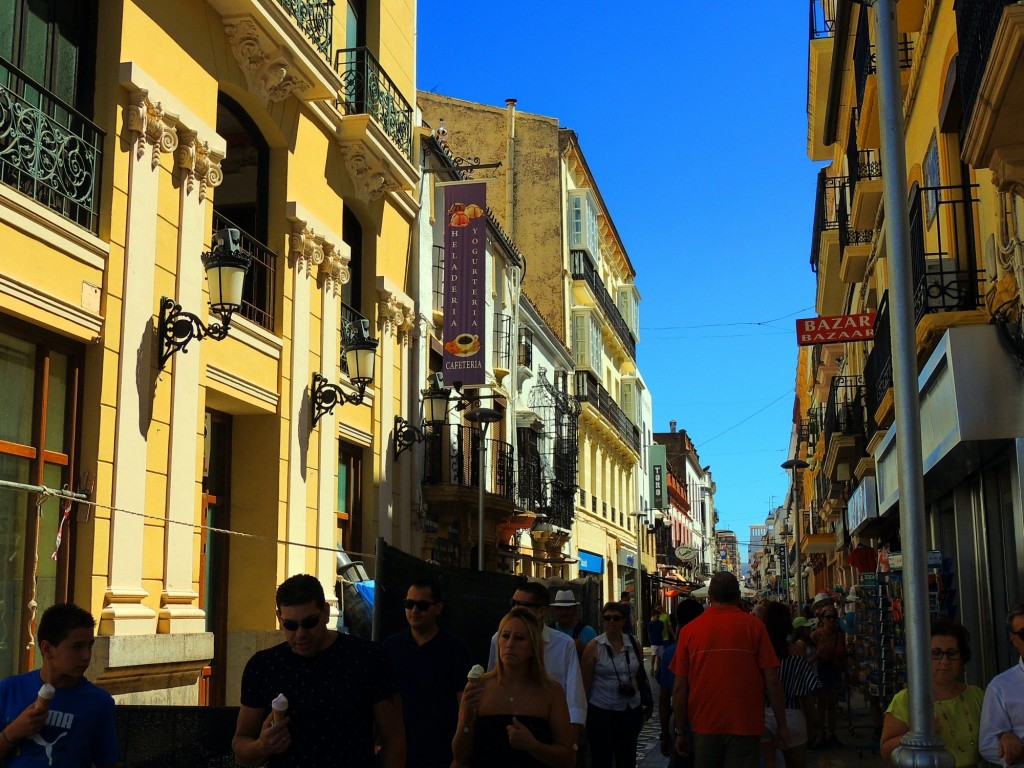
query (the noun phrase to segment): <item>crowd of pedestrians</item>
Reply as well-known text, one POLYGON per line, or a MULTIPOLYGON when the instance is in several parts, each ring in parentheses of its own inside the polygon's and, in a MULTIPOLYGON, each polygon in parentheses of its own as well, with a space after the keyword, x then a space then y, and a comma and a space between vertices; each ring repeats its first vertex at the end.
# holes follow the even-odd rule
MULTIPOLYGON (((552 603, 545 585, 527 582, 515 591, 492 639, 487 669, 474 665, 465 643, 439 625, 445 601, 438 582, 424 578, 409 585, 404 602, 406 629, 378 644, 329 629, 330 612, 319 579, 297 574, 279 585, 275 602, 283 642, 253 655, 244 668, 236 731, 231 745, 236 759, 244 765, 391 768, 636 768, 638 736, 655 703, 641 645, 626 625, 632 613, 626 601, 608 602, 601 608, 601 634, 578 619, 579 604, 571 590, 558 590, 552 603), (553 627, 544 624, 551 609, 556 613, 553 627)), ((780 758, 788 768, 805 768, 808 750, 836 743, 830 691, 845 685, 845 641, 834 600, 816 598, 808 615, 793 617, 785 603, 769 603, 744 611, 736 578, 723 571, 710 579, 708 608, 691 599, 680 601, 671 618, 656 606, 645 626, 652 643, 652 669, 659 689, 660 746, 670 768, 775 768, 780 758)), ((91 658, 95 621, 87 611, 69 603, 48 608, 37 626, 42 668, 0 681, 0 764, 3 768, 117 766, 119 761, 113 698, 83 677, 91 658)), ((963 669, 971 654, 968 632, 953 620, 933 620, 930 644, 936 734, 961 768, 989 763, 1007 768, 1024 764, 1024 603, 1009 613, 1005 627, 1021 659, 983 689, 963 683, 963 669)), ((908 691, 901 691, 886 710, 880 738, 882 755, 888 760, 909 730, 908 691)))

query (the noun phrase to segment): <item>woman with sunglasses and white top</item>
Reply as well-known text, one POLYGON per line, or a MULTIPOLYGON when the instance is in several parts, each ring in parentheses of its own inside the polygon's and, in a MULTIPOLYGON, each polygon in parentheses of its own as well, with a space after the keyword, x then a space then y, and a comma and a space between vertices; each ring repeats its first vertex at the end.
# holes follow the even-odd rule
POLYGON ((604 605, 601 616, 604 633, 588 643, 581 660, 581 669, 585 688, 588 694, 587 732, 590 740, 592 768, 635 768, 638 736, 645 720, 652 716, 653 704, 640 646, 630 635, 624 633, 625 610, 621 603, 609 602, 604 605))
MULTIPOLYGON (((931 625, 931 661, 933 692, 935 697, 935 725, 937 734, 946 750, 954 755, 957 768, 964 768, 979 764, 979 734, 983 694, 980 688, 962 683, 961 678, 965 663, 971 658, 968 631, 957 622, 945 619, 934 619, 931 625)), ((909 729, 909 712, 908 693, 906 689, 897 693, 886 712, 881 737, 881 754, 887 761, 909 729)))

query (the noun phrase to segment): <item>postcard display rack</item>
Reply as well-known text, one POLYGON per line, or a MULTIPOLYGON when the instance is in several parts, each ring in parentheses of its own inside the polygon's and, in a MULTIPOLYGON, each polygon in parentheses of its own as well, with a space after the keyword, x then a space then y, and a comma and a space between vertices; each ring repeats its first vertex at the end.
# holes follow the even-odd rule
MULTIPOLYGON (((889 553, 888 569, 860 575, 858 581, 858 600, 856 608, 856 630, 855 647, 860 666, 860 678, 866 696, 876 697, 884 710, 895 694, 905 686, 907 679, 906 648, 903 615, 904 606, 902 560, 897 553, 889 553)), ((942 617, 955 618, 957 606, 954 601, 952 558, 942 558, 941 552, 928 551, 928 589, 929 615, 933 618, 942 617)), ((884 560, 879 565, 884 568, 886 564, 884 560)))

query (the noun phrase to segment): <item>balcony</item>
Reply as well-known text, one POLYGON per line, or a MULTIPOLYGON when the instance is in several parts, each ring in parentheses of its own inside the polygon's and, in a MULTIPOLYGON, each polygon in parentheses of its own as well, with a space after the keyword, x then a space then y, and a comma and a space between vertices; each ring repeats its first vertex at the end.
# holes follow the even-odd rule
POLYGON ((1024 58, 1020 55, 1024 40, 1024 8, 1011 0, 976 0, 970 3, 958 2, 955 7, 959 55, 957 61, 957 71, 963 102, 963 158, 973 166, 991 168, 1000 191, 1009 191, 1014 184, 1024 184, 1024 145, 1019 128, 1024 122, 1024 58))
MULTIPOLYGON (((423 493, 429 504, 439 506, 460 507, 464 513, 477 510, 479 483, 479 451, 480 429, 467 425, 456 425, 440 431, 431 431, 426 434, 424 444, 423 493)), ((508 442, 486 437, 485 508, 499 515, 513 515, 516 498, 514 491, 515 465, 513 447, 508 442)))
POLYGON ((829 396, 823 415, 823 435, 825 443, 825 454, 823 476, 829 481, 834 480, 845 481, 853 478, 853 468, 866 451, 865 428, 866 423, 864 385, 863 376, 835 376, 832 380, 829 396))
POLYGON ((332 34, 334 21, 332 0, 207 0, 221 17, 231 50, 243 73, 250 91, 265 101, 281 101, 292 95, 304 101, 328 100, 334 98, 337 88, 337 78, 331 68, 332 34))
POLYGON ((847 177, 831 177, 823 167, 818 174, 812 230, 811 257, 811 269, 818 274, 816 309, 821 317, 842 314, 845 291, 839 277, 839 232, 842 195, 847 185, 847 177))
POLYGON ((816 161, 828 160, 830 147, 825 144, 823 138, 831 71, 838 5, 837 0, 812 0, 809 4, 809 44, 807 110, 808 117, 807 134, 807 153, 809 158, 816 161))
POLYGON ((61 217, 96 234, 99 221, 98 204, 103 132, 88 119, 44 89, 6 61, 0 58, 0 182, 35 200, 61 217))
POLYGON ((867 357, 864 368, 867 435, 870 441, 876 432, 886 430, 894 418, 893 407, 893 374, 888 292, 886 290, 878 307, 875 321, 873 346, 867 357))
POLYGON ((379 63, 366 47, 338 50, 335 59, 335 68, 342 80, 343 86, 340 96, 340 104, 344 109, 346 115, 369 115, 381 126, 386 134, 408 159, 412 160, 412 108, 379 63))
MULTIPOLYGON (((626 323, 587 254, 583 251, 571 251, 572 265, 572 276, 575 281, 581 281, 589 287, 594 299, 607 319, 607 324, 613 331, 618 341, 624 348, 630 360, 636 361, 636 341, 633 337, 626 323)), ((593 305, 588 301, 579 301, 574 289, 574 301, 579 304, 593 305)))
MULTIPOLYGON (((858 123, 857 136, 859 145, 864 148, 880 148, 880 130, 878 106, 877 67, 875 47, 870 40, 868 6, 862 5, 859 15, 853 54, 854 80, 856 90, 858 123)), ((903 89, 905 95, 914 58, 915 43, 913 38, 907 34, 899 34, 897 42, 897 57, 903 89)), ((909 0, 916 5, 919 0, 909 0)))
POLYGON ((241 233, 240 250, 252 256, 252 264, 245 277, 243 289, 243 301, 240 314, 248 320, 273 333, 275 329, 276 285, 276 275, 277 255, 261 242, 215 210, 213 217, 213 232, 226 228, 238 229, 241 233))
POLYGON ((844 283, 857 283, 862 280, 871 254, 874 233, 873 228, 856 229, 850 214, 850 206, 853 199, 854 178, 851 174, 844 189, 840 190, 839 209, 839 278, 844 283))
POLYGON ((953 187, 919 187, 911 202, 910 215, 912 278, 915 291, 915 313, 918 359, 922 360, 928 356, 944 331, 955 325, 988 323, 988 315, 983 309, 984 293, 984 272, 978 269, 979 237, 976 223, 979 219, 978 200, 975 194, 976 184, 953 187))
POLYGON ((282 6, 294 20, 314 48, 330 63, 332 47, 333 15, 333 0, 318 1, 314 0, 280 0, 282 6))
POLYGON ((515 499, 518 508, 529 512, 540 513, 542 505, 542 471, 539 457, 535 456, 528 458, 524 455, 523 445, 520 443, 519 457, 516 462, 517 470, 517 477, 515 499))
POLYGON ((624 441, 639 455, 640 451, 640 433, 610 395, 591 373, 586 371, 576 371, 576 396, 580 403, 589 403, 600 415, 604 417, 620 438, 624 441))
POLYGON ((855 116, 852 116, 847 149, 847 166, 849 174, 850 212, 851 228, 859 230, 873 230, 883 192, 882 185, 882 170, 880 154, 876 149, 861 149, 857 147, 855 116))

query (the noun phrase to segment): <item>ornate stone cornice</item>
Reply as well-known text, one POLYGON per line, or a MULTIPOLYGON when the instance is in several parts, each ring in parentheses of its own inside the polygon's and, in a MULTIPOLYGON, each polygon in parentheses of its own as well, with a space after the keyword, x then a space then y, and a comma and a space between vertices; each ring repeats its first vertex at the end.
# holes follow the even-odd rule
POLYGON ((186 193, 191 194, 197 180, 199 184, 198 202, 204 203, 208 188, 219 186, 223 180, 223 173, 220 165, 223 158, 222 153, 210 149, 208 141, 199 141, 198 132, 178 126, 178 147, 175 153, 176 165, 182 169, 186 184, 186 193))
POLYGON ((125 128, 136 147, 136 158, 141 161, 147 144, 152 146, 151 169, 155 170, 159 166, 161 153, 174 152, 178 145, 178 136, 175 130, 175 116, 165 112, 158 101, 155 105, 149 98, 147 90, 139 90, 132 94, 128 105, 125 110, 125 128))
POLYGON ((316 232, 307 222, 293 217, 292 221, 292 232, 289 237, 289 256, 298 273, 312 274, 312 266, 317 266, 322 286, 325 291, 332 291, 336 297, 340 294, 341 286, 349 282, 350 278, 349 264, 350 260, 350 252, 346 244, 335 244, 316 232))
POLYGON ((336 296, 340 295, 342 285, 349 282, 351 275, 349 267, 350 259, 350 253, 347 248, 339 249, 331 244, 324 242, 324 262, 320 266, 320 274, 323 287, 325 291, 331 291, 336 296))
POLYGON ((250 16, 224 18, 225 31, 233 53, 244 74, 249 90, 264 101, 281 101, 293 93, 301 94, 311 88, 311 83, 301 75, 290 54, 271 40, 250 16))
POLYGON ((1024 143, 1011 146, 1000 146, 993 151, 990 166, 993 176, 993 182, 1000 192, 1010 193, 1024 199, 1024 143))
POLYGON ((313 230, 306 226, 305 222, 295 221, 293 225, 293 230, 289 238, 289 257, 298 273, 310 275, 312 265, 320 265, 324 260, 323 240, 317 237, 313 230))
POLYGON ((401 343, 408 343, 415 328, 416 322, 416 315, 412 305, 401 297, 386 289, 378 289, 378 324, 382 333, 388 333, 397 334, 401 343))
POLYGON ((376 201, 390 191, 397 191, 402 189, 401 185, 390 179, 384 171, 384 164, 363 146, 354 144, 342 144, 340 148, 348 172, 358 195, 366 200, 376 201))

